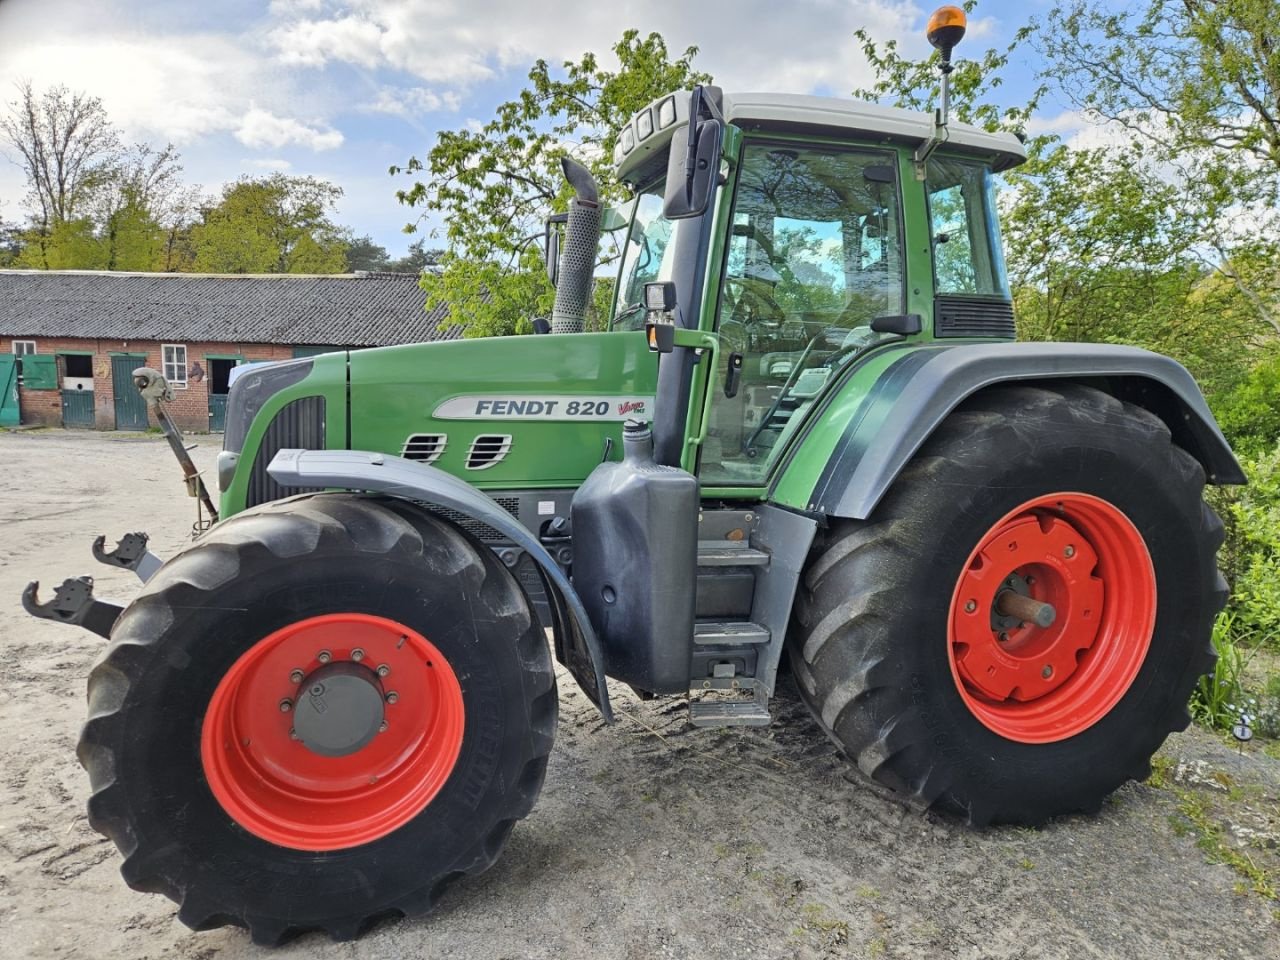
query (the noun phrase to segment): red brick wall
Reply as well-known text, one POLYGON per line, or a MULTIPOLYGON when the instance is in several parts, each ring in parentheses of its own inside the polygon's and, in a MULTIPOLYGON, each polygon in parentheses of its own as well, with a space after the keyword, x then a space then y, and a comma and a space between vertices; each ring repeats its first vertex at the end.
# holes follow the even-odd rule
MULTIPOLYGON (((37 354, 46 355, 69 351, 92 351, 96 424, 98 429, 116 429, 110 353, 145 353, 147 357, 136 364, 162 370, 162 343, 151 341, 129 341, 19 336, 15 339, 35 340, 37 354)), ((198 364, 204 375, 198 382, 189 377, 187 387, 174 386, 174 401, 166 406, 175 422, 186 432, 204 432, 208 430, 208 355, 241 355, 247 360, 287 359, 292 357, 292 347, 279 345, 200 342, 186 342, 189 375, 193 365, 198 364)), ((21 387, 19 391, 22 423, 62 425, 61 390, 31 390, 21 387)), ((0 352, 11 352, 13 337, 0 333, 0 352)), ((65 375, 65 366, 59 362, 59 384, 65 375)))

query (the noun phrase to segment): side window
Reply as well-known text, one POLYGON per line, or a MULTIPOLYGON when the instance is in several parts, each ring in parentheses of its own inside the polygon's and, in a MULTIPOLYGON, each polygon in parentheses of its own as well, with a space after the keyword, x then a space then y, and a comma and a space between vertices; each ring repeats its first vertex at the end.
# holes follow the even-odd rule
POLYGON ((928 163, 927 182, 936 293, 1009 296, 993 200, 992 176, 988 168, 976 162, 932 158, 928 163))
POLYGON ((664 264, 674 225, 662 216, 664 183, 659 182, 650 186, 638 195, 623 250, 619 290, 615 308, 617 316, 614 329, 643 329, 645 314, 641 308, 644 284, 658 280, 669 279, 669 264, 664 272, 664 264))
POLYGON ((186 388, 187 384, 187 349, 185 345, 178 345, 164 344, 162 348, 162 374, 171 386, 186 388))
POLYGON ((20 385, 24 383, 23 371, 21 357, 29 355, 33 355, 37 353, 35 340, 12 340, 12 351, 17 359, 16 365, 17 381, 20 385))
POLYGON ((723 348, 718 355, 717 383, 724 385, 730 352, 742 356, 739 390, 732 398, 717 389, 699 470, 703 483, 732 485, 762 483, 789 432, 794 429, 830 377, 843 364, 882 337, 869 327, 874 317, 902 313, 904 300, 901 233, 895 154, 841 148, 756 142, 745 147, 737 185, 719 306, 718 330, 723 348))

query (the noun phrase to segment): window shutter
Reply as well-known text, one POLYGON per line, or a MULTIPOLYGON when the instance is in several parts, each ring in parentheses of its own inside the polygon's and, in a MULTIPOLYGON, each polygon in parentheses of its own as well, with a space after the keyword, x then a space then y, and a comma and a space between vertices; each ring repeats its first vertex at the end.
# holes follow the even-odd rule
POLYGON ((58 379, 56 363, 56 357, 52 355, 27 354, 21 358, 23 377, 23 385, 26 390, 52 390, 58 388, 58 379))

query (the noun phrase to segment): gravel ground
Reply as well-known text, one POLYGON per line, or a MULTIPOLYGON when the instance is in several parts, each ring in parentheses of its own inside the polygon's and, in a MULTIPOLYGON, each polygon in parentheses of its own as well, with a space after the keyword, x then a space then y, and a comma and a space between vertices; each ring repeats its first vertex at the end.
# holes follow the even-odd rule
MULTIPOLYGON (((561 676, 561 725, 542 799, 490 873, 454 887, 430 919, 381 925, 356 943, 335 944, 311 934, 275 952, 275 957, 644 958, 678 957, 1273 958, 1280 956, 1280 904, 1255 891, 1240 869, 1212 861, 1215 836, 1242 862, 1273 870, 1280 831, 1280 764, 1255 743, 1241 753, 1201 730, 1174 736, 1164 747, 1154 781, 1121 789, 1095 818, 1066 818, 1041 829, 968 830, 949 820, 905 812, 837 755, 788 688, 781 691, 771 728, 717 732, 690 729, 680 700, 637 701, 616 687, 620 720, 606 727, 566 675, 561 676)), ((0 825, 0 958, 237 958, 262 955, 237 929, 193 934, 179 924, 167 899, 131 892, 118 877, 118 853, 84 821, 87 781, 74 756, 88 670, 104 644, 84 631, 28 618, 17 600, 29 578, 50 588, 71 574, 93 573, 101 596, 125 600, 138 588, 133 576, 93 564, 88 548, 93 535, 148 529, 156 552, 168 555, 186 540, 194 513, 165 444, 155 437, 39 431, 0 435, 0 825)), ((200 438, 197 463, 210 467, 218 438, 200 438)))

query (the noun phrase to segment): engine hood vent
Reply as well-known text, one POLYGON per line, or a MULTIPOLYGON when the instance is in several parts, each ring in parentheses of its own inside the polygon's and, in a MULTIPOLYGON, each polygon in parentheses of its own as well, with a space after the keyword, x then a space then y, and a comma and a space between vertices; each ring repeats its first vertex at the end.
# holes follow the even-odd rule
POLYGON ((475 437, 469 448, 465 465, 467 470, 484 470, 495 466, 506 458, 512 447, 512 435, 482 434, 475 437))
POLYGON ((404 443, 401 454, 403 458, 429 464, 437 461, 447 448, 447 434, 413 434, 408 437, 404 443))

